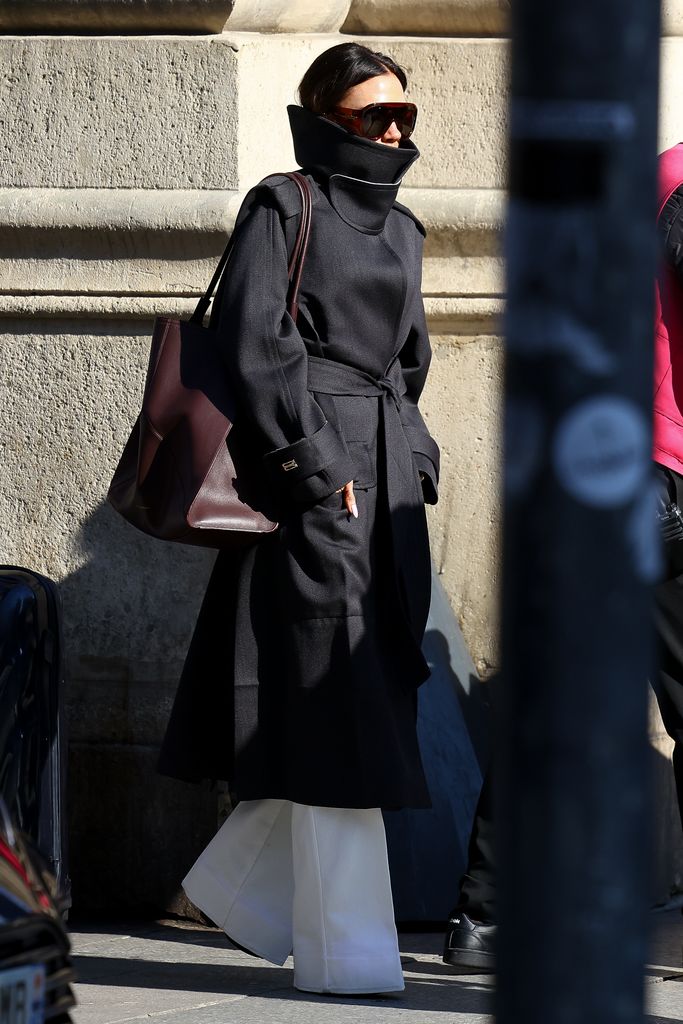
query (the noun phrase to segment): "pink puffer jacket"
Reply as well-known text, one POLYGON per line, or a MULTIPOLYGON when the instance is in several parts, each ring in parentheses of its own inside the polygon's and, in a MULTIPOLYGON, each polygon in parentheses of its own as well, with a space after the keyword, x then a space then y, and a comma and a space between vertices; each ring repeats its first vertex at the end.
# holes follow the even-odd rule
MULTIPOLYGON (((683 287, 674 269, 662 259, 657 278, 655 309, 654 395, 654 460, 683 475, 683 287)), ((679 144, 660 155, 659 168, 658 218, 672 193, 683 183, 683 144, 679 144)))

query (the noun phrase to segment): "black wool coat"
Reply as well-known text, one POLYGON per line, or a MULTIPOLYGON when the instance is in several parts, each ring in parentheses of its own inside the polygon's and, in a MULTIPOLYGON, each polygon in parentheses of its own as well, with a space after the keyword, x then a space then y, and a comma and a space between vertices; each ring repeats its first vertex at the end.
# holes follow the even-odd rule
POLYGON ((301 108, 290 107, 296 154, 313 190, 312 235, 302 278, 297 323, 286 312, 288 254, 293 246, 301 205, 295 185, 284 176, 270 176, 248 194, 238 217, 235 248, 215 312, 222 355, 242 404, 234 431, 248 435, 260 467, 262 507, 281 523, 277 531, 240 552, 218 554, 185 664, 158 766, 163 773, 195 781, 205 777, 227 779, 237 799, 281 798, 312 805, 397 808, 430 806, 416 735, 416 689, 430 674, 421 650, 430 597, 430 556, 424 504, 437 499, 439 452, 417 407, 431 358, 420 285, 424 230, 411 212, 396 202, 400 179, 419 154, 410 140, 395 148, 361 138, 301 108), (337 490, 353 479, 360 517, 348 516, 337 490))

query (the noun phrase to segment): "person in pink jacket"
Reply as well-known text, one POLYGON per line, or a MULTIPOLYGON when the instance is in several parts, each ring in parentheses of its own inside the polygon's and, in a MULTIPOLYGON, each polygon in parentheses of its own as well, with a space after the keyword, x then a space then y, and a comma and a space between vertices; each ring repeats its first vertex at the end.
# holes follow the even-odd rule
POLYGON ((660 651, 660 673, 653 683, 665 727, 675 743, 673 761, 679 807, 683 824, 683 513, 683 356, 683 144, 678 144, 661 155, 659 165, 658 230, 660 241, 660 261, 656 285, 655 323, 653 456, 659 483, 665 542, 666 571, 663 580, 656 589, 656 620, 660 651))
MULTIPOLYGON (((659 674, 652 681, 666 730, 675 742, 673 761, 679 809, 683 825, 683 142, 660 155, 657 233, 660 241, 660 257, 656 285, 655 326, 653 455, 659 488, 659 504, 665 544, 665 572, 655 591, 655 616, 659 653, 659 674)), ((449 918, 444 947, 443 962, 458 968, 465 966, 488 970, 495 970, 497 880, 495 858, 495 827, 490 772, 482 791, 473 826, 467 870, 462 882, 458 901, 449 918)))

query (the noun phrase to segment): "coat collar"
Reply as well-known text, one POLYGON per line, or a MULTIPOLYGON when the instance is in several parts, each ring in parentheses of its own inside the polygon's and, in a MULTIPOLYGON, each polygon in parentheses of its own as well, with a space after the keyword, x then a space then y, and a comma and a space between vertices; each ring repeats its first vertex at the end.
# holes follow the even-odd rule
POLYGON ((339 216, 349 225, 364 233, 379 234, 383 229, 388 215, 396 199, 401 181, 407 170, 419 156, 419 152, 412 140, 405 140, 397 147, 392 147, 352 134, 334 123, 299 106, 291 105, 288 110, 296 158, 302 168, 318 171, 327 182, 330 201, 339 216))

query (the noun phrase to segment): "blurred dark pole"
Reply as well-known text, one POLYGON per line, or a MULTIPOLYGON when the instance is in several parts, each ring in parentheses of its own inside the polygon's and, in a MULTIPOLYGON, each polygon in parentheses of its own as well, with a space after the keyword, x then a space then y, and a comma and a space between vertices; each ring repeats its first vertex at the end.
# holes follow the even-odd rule
POLYGON ((650 453, 659 25, 658 0, 514 0, 508 241, 508 278, 503 653, 507 714, 503 728, 501 884, 498 1024, 635 1024, 642 1020, 642 980, 649 839, 646 681, 651 674, 650 585, 659 567, 650 453))

